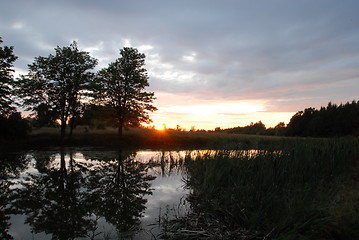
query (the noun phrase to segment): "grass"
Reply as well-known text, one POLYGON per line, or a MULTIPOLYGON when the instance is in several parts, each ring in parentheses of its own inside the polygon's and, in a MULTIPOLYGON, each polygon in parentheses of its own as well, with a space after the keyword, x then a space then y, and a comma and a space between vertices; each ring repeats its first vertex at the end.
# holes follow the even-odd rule
POLYGON ((192 214, 186 218, 197 224, 190 224, 182 219, 175 224, 182 223, 172 235, 172 239, 185 239, 187 235, 176 234, 184 231, 192 233, 187 239, 267 239, 359 239, 359 231, 357 227, 359 220, 359 208, 358 139, 347 139, 298 139, 290 141, 283 145, 280 151, 276 147, 268 150, 257 151, 255 155, 249 151, 237 151, 235 155, 230 151, 223 150, 193 158, 188 156, 186 160, 188 173, 187 186, 193 190, 189 199, 192 204, 192 214))
MULTIPOLYGON (((265 136, 244 135, 210 132, 192 132, 166 131, 161 131, 149 129, 132 129, 125 131, 123 136, 119 137, 116 129, 111 129, 93 130, 82 126, 75 128, 72 138, 66 138, 65 144, 73 146, 86 146, 113 147, 165 149, 194 149, 198 148, 207 149, 219 148, 226 149, 238 149, 236 148, 246 149, 255 148, 255 149, 267 147, 267 145, 282 145, 285 138, 281 137, 265 136)), ((30 147, 40 147, 57 146, 61 145, 60 130, 55 128, 42 128, 34 129, 26 138, 5 139, 0 139, 1 145, 18 145, 30 147)))

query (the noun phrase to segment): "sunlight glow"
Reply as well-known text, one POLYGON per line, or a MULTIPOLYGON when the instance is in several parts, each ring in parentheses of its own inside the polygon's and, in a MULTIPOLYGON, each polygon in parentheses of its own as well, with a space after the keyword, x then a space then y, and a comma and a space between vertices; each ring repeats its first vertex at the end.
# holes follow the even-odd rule
POLYGON ((265 101, 232 100, 202 99, 198 99, 192 95, 182 94, 174 94, 163 92, 157 92, 156 96, 157 98, 154 103, 158 109, 156 112, 151 113, 152 124, 155 125, 155 129, 163 129, 162 123, 166 123, 167 129, 175 129, 179 128, 187 131, 194 127, 198 130, 202 129, 209 130, 213 130, 217 127, 226 128, 231 128, 241 126, 246 126, 253 122, 262 121, 266 127, 274 127, 280 122, 288 123, 291 117, 295 113, 291 112, 274 112, 269 110, 265 101))
POLYGON ((166 124, 161 124, 163 125, 156 125, 154 126, 156 130, 161 131, 165 131, 166 129, 166 124))

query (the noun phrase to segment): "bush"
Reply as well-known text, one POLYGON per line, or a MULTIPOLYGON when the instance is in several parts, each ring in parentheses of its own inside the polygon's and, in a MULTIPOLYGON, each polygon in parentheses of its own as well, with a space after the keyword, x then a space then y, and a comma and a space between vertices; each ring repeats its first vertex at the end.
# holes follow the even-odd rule
POLYGON ((4 116, 0 116, 0 136, 26 136, 29 131, 31 131, 31 127, 28 121, 22 118, 20 113, 14 113, 8 117, 4 116))

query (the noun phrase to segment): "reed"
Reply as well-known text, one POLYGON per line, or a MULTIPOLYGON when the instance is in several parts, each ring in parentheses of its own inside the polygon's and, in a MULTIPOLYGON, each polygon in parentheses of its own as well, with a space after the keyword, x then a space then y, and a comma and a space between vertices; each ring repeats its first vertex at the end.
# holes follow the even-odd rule
POLYGON ((222 226, 226 226, 225 231, 240 232, 243 239, 243 233, 251 232, 247 236, 271 239, 359 239, 359 231, 356 226, 359 218, 359 185, 357 177, 358 165, 358 139, 296 139, 283 144, 279 151, 276 143, 274 148, 253 151, 240 150, 236 151, 221 150, 193 157, 189 155, 186 159, 188 175, 185 183, 193 190, 189 199, 192 203, 193 213, 199 216, 205 215, 206 221, 220 222, 222 226))

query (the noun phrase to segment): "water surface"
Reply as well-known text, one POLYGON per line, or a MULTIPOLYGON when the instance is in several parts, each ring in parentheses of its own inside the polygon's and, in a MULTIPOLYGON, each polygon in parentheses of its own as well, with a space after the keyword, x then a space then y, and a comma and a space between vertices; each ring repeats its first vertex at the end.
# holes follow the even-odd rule
POLYGON ((142 151, 79 149, 68 148, 66 149, 53 149, 11 153, 2 156, 1 187, 5 189, 1 204, 12 210, 10 215, 8 209, 2 216, 4 221, 11 224, 7 229, 7 233, 15 239, 139 239, 154 239, 159 237, 161 233, 161 223, 167 218, 173 218, 183 214, 189 209, 185 201, 188 190, 184 189, 182 180, 185 175, 184 162, 187 151, 142 151))

